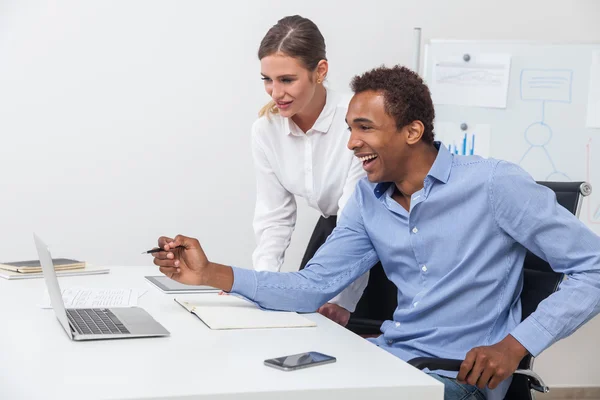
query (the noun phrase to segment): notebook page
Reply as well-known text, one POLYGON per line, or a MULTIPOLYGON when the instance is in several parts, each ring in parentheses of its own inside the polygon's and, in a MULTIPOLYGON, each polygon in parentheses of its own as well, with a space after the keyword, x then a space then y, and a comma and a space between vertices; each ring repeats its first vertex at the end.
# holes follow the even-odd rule
POLYGON ((187 296, 178 297, 175 300, 185 308, 196 315, 208 326, 212 329, 249 329, 272 328, 313 327, 317 324, 306 317, 294 312, 274 311, 264 310, 247 300, 231 295, 205 294, 191 297, 187 296))

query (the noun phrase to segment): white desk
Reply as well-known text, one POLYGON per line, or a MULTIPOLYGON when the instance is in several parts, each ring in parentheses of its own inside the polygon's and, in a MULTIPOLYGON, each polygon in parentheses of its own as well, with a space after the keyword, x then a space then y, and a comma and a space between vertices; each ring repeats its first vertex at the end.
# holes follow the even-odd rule
POLYGON ((139 304, 171 332, 171 337, 81 342, 71 341, 58 323, 53 311, 39 308, 45 289, 44 279, 9 281, 0 279, 0 400, 24 399, 212 399, 277 400, 362 399, 443 399, 443 385, 437 381, 318 314, 311 314, 307 317, 317 322, 318 328, 211 331, 198 319, 173 301, 174 296, 163 294, 144 280, 143 275, 159 275, 154 267, 114 267, 108 275, 69 277, 58 278, 62 289, 73 286, 138 288, 147 291, 139 300, 139 304), (290 372, 284 372, 264 366, 263 359, 298 353, 306 351, 318 351, 338 357, 336 363, 290 372))

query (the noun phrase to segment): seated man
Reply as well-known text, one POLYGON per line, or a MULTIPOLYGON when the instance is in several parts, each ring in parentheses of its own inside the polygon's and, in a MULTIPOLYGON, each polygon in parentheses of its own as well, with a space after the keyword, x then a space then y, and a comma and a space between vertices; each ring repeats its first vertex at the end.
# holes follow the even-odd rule
POLYGON ((354 95, 349 106, 346 120, 352 132, 348 146, 362 161, 368 176, 359 182, 333 233, 303 271, 286 273, 260 272, 210 263, 197 240, 181 236, 159 239, 159 246, 165 250, 156 254, 154 261, 167 276, 185 284, 208 285, 245 296, 265 308, 309 312, 317 309, 381 260, 388 277, 398 288, 398 306, 391 321, 386 321, 374 343, 404 360, 422 356, 464 359, 459 374, 440 371, 432 376, 444 383, 446 398, 502 398, 521 359, 529 352, 535 356, 555 342, 569 335, 600 311, 600 238, 558 203, 552 191, 538 184, 518 166, 504 161, 471 156, 452 155, 440 142, 434 142, 433 126, 434 110, 429 90, 418 75, 403 67, 385 68, 381 67, 354 78, 352 84, 354 95), (534 313, 521 323, 520 295, 526 248, 548 261, 554 270, 569 275, 558 291, 542 302, 534 313))

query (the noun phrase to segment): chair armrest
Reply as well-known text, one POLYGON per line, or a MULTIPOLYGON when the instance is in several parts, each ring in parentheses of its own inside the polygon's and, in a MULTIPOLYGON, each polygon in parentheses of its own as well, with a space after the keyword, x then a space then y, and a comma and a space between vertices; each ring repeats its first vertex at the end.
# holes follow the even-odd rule
POLYGON ((433 371, 434 370, 459 371, 463 360, 451 359, 436 358, 424 357, 420 357, 412 359, 407 362, 416 368, 421 369, 421 370, 426 368, 433 371))
POLYGON ((351 317, 346 327, 346 328, 355 333, 361 335, 365 334, 370 335, 377 335, 381 334, 380 328, 384 321, 377 320, 365 318, 355 318, 351 317))
MULTIPOLYGON (((432 371, 436 370, 459 371, 463 360, 422 357, 418 357, 408 361, 409 364, 421 370, 426 368, 432 371)), ((549 388, 536 373, 528 369, 517 369, 514 374, 524 375, 529 383, 530 388, 539 392, 544 393, 549 392, 549 388)))
POLYGON ((384 321, 377 320, 364 318, 350 318, 349 323, 351 323, 355 325, 359 325, 365 327, 371 328, 375 328, 379 330, 384 321))
POLYGON ((542 393, 548 393, 550 390, 548 386, 543 382, 540 376, 531 370, 518 369, 513 373, 523 375, 527 378, 529 383, 529 387, 532 389, 542 393))

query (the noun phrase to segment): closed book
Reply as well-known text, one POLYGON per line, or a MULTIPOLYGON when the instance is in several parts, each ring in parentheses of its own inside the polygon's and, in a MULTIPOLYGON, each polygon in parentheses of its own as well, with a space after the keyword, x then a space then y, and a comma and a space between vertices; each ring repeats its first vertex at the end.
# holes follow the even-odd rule
MULTIPOLYGON (((2 269, 22 273, 36 273, 43 272, 39 260, 31 260, 29 261, 21 261, 0 263, 0 269, 2 269)), ((79 269, 85 268, 85 262, 71 259, 59 258, 52 260, 56 271, 79 269)))
MULTIPOLYGON (((56 273, 57 277, 68 276, 88 275, 101 274, 106 274, 110 272, 110 269, 105 267, 93 267, 87 266, 86 268, 82 268, 70 270, 57 270, 56 273)), ((10 280, 33 279, 39 278, 43 278, 43 272, 33 273, 20 273, 18 272, 0 269, 0 278, 10 280)))

